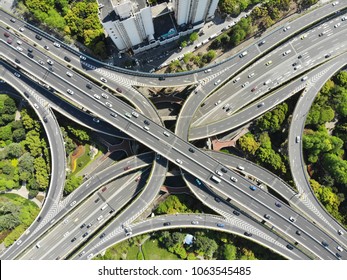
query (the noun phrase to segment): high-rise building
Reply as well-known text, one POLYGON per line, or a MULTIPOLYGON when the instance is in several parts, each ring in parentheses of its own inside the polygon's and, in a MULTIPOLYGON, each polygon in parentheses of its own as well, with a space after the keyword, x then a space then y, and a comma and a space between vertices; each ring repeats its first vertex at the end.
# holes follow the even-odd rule
POLYGON ((173 9, 175 13, 175 16, 178 26, 183 25, 193 25, 207 21, 213 18, 218 4, 219 0, 173 0, 173 9))
POLYGON ((104 20, 102 23, 107 33, 119 50, 124 50, 129 49, 144 42, 154 40, 154 29, 152 17, 151 7, 146 7, 146 1, 142 0, 111 0, 113 10, 115 14, 113 18, 109 20, 104 20))

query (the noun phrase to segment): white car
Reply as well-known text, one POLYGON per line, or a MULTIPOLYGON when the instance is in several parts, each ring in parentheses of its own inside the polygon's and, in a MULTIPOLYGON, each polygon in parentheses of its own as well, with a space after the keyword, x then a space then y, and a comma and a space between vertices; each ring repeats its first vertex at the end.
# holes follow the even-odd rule
POLYGON ((47 63, 50 65, 53 65, 55 63, 49 59, 47 59, 47 63))
POLYGON ((18 46, 15 48, 19 51, 23 51, 23 48, 19 46, 18 46))
POLYGON ((32 105, 37 109, 39 109, 39 106, 35 103, 32 105))
POLYGON ((107 94, 103 93, 101 95, 103 98, 108 99, 109 97, 107 94))
POLYGON ((71 94, 71 96, 74 92, 70 89, 67 89, 67 93, 71 94))
POLYGON ((70 204, 71 207, 75 205, 76 203, 76 201, 74 201, 71 203, 70 204))
POLYGON ((295 218, 291 216, 290 216, 289 220, 292 222, 295 222, 295 218))
POLYGON ((20 76, 20 74, 16 72, 14 72, 14 75, 19 78, 20 76))
POLYGON ((46 45, 43 47, 47 50, 49 50, 49 47, 46 45))
POLYGON ((290 26, 287 26, 283 28, 284 33, 285 32, 291 28, 290 26))
POLYGON ((211 72, 211 69, 208 69, 204 70, 204 73, 208 73, 211 72))
POLYGON ((248 81, 246 82, 243 84, 242 83, 242 88, 246 87, 249 83, 248 81))
POLYGON ((138 118, 139 116, 140 115, 136 112, 134 110, 131 114, 135 117, 138 118))
POLYGON ((265 65, 268 66, 272 64, 272 61, 270 60, 268 61, 267 61, 265 65))
POLYGON ((105 103, 106 105, 107 106, 110 108, 112 107, 112 104, 108 102, 105 103))
POLYGON ((22 26, 20 29, 19 27, 19 31, 23 32, 25 30, 22 26))
POLYGON ((342 24, 340 23, 336 23, 338 24, 334 25, 334 28, 336 28, 340 26, 342 24))
POLYGON ((67 71, 66 74, 67 76, 72 77, 73 75, 71 72, 67 71))
POLYGON ((240 80, 240 77, 238 77, 232 81, 234 82, 232 83, 235 83, 240 80))
POLYGON ((94 94, 94 98, 98 99, 99 101, 100 97, 100 96, 96 94, 94 94))
POLYGON ((332 6, 335 6, 340 3, 337 1, 336 1, 332 3, 332 6))
POLYGON ((221 81, 220 79, 218 80, 214 83, 215 86, 219 84, 221 81))
POLYGON ((93 121, 97 123, 99 123, 101 121, 97 118, 93 118, 93 121))
POLYGON ((56 42, 54 42, 53 45, 58 48, 60 48, 60 44, 56 42))
POLYGON ((284 56, 285 56, 290 53, 291 53, 291 50, 288 50, 284 52, 283 55, 284 56))
POLYGON ((20 45, 22 44, 22 41, 18 40, 17 39, 17 44, 20 45))
POLYGON ((86 60, 86 57, 82 55, 80 55, 80 57, 82 60, 86 60))
POLYGON ((219 101, 215 102, 215 106, 216 106, 221 103, 221 100, 217 100, 219 101))
POLYGON ((337 246, 336 249, 341 252, 343 252, 343 248, 341 246, 337 246))
POLYGON ((176 159, 176 161, 178 164, 182 164, 182 160, 178 159, 176 159))
POLYGON ((252 74, 251 72, 248 76, 248 78, 250 78, 254 76, 255 75, 254 71, 252 74))
POLYGON ((231 181, 236 182, 237 182, 237 179, 234 177, 230 177, 231 181))
POLYGON ((104 77, 100 77, 100 80, 105 83, 107 83, 107 81, 104 77))

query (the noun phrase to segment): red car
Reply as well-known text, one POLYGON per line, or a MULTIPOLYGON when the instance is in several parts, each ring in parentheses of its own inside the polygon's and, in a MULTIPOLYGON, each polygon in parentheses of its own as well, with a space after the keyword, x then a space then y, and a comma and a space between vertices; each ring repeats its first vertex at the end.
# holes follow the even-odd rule
POLYGON ((255 88, 252 88, 251 92, 254 92, 257 88, 258 87, 253 87, 255 88))
POLYGON ((104 187, 100 190, 103 192, 105 192, 107 189, 107 187, 104 187))

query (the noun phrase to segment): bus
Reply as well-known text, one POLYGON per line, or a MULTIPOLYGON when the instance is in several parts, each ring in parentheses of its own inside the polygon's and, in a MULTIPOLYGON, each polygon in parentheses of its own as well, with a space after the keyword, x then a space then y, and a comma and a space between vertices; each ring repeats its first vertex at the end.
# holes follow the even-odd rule
POLYGON ((214 175, 212 175, 211 180, 215 181, 216 183, 220 183, 221 181, 221 179, 220 179, 214 175))

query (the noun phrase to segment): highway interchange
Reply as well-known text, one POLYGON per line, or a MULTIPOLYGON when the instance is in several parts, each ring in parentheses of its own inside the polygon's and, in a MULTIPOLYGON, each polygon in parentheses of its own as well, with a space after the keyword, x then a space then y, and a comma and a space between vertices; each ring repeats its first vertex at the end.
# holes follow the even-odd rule
MULTIPOLYGON (((55 259, 68 258, 89 259, 113 244, 133 235, 165 228, 180 227, 196 227, 195 221, 199 221, 199 227, 219 229, 241 235, 248 231, 252 233, 251 239, 268 247, 290 259, 347 259, 346 251, 337 251, 337 246, 347 249, 346 235, 339 235, 338 231, 347 232, 314 199, 307 195, 311 193, 308 189, 304 200, 284 183, 273 188, 288 202, 281 202, 281 207, 276 206, 278 199, 260 187, 254 191, 249 188, 251 181, 237 171, 237 166, 244 163, 242 159, 234 164, 231 159, 224 161, 217 155, 198 149, 187 141, 221 133, 246 123, 302 89, 315 88, 310 95, 313 99, 319 87, 310 87, 316 79, 321 84, 346 64, 346 36, 346 23, 340 20, 344 13, 335 14, 339 9, 346 8, 347 4, 341 3, 339 7, 329 4, 291 22, 290 29, 283 31, 288 24, 265 36, 266 43, 261 46, 257 43, 247 49, 248 54, 242 58, 238 55, 212 68, 210 73, 200 72, 169 76, 159 82, 158 76, 141 73, 118 73, 82 54, 82 59, 67 47, 56 49, 47 35, 40 41, 35 38, 35 29, 18 20, 14 23, 10 23, 11 16, 2 11, 1 32, 6 32, 5 26, 11 26, 11 38, 17 39, 15 33, 19 35, 24 49, 33 48, 33 59, 11 45, 2 37, 0 52, 2 60, 2 78, 24 95, 24 90, 31 93, 30 97, 25 97, 34 107, 43 120, 47 108, 66 107, 64 99, 93 114, 85 124, 102 131, 106 122, 106 132, 121 137, 125 134, 137 140, 156 152, 127 159, 117 163, 110 173, 104 171, 90 178, 75 192, 61 201, 64 180, 53 179, 64 177, 65 169, 52 168, 51 183, 45 204, 37 220, 21 238, 1 256, 5 259, 55 259), (154 200, 165 178, 169 160, 181 169, 188 185, 195 196, 221 216, 217 217, 203 215, 191 217, 184 214, 178 218, 170 216, 149 218, 142 221, 137 220, 154 200), (152 103, 137 91, 133 86, 169 86, 194 84, 198 85, 187 99, 180 112, 174 133, 164 127, 152 103), (315 21, 330 15, 336 16, 312 26, 310 30, 298 30, 315 21), (107 192, 96 191, 110 180, 117 177, 117 184, 107 188, 107 192), (231 112, 245 108, 236 114, 227 114, 221 107, 228 102, 234 106, 231 112), (40 87, 40 92, 28 89, 36 84, 29 79, 40 82, 52 91, 40 87), (287 71, 301 53, 300 69, 287 71), (128 100, 132 107, 111 94, 107 87, 128 100), (258 107, 260 100, 254 100, 269 91, 273 94, 262 97, 263 106, 258 107), (221 172, 220 183, 210 179, 216 175, 216 170, 221 172), (97 197, 106 203, 106 208, 101 210, 97 197), (57 51, 51 52, 44 49, 45 44, 57 51), (53 61, 52 70, 47 63, 48 59, 53 61), (213 112, 213 117, 205 118, 208 112, 213 112), (251 79, 255 82, 241 87, 251 79), (203 123, 207 118, 215 123, 203 123), (231 176, 237 178, 237 182, 230 181, 231 176), (72 77, 67 76, 67 72, 74 72, 72 77), (200 126, 188 127, 195 122, 200 126), (165 221, 170 221, 171 225, 165 226, 165 221), (324 31, 322 39, 317 35, 324 31), (20 73, 20 77, 15 77, 13 73, 20 73), (333 27, 338 23, 342 23, 338 28, 333 27), (24 25, 24 32, 18 31, 24 25), (71 60, 68 64, 65 55, 71 60), (101 76, 107 79, 102 83, 101 76), (290 48, 290 53, 283 55, 290 48), (100 97, 107 94, 107 99, 100 97), (241 78, 234 83, 237 76, 241 78), (83 72, 87 77, 78 74, 83 72), (97 116, 99 123, 94 121, 97 116), (317 77, 323 77, 322 82, 317 77), (91 239, 85 238, 94 235, 91 239)), ((52 166, 66 160, 60 139, 49 141, 51 148, 52 166)), ((252 165, 244 171, 270 187, 272 182, 281 180, 270 173, 268 181, 261 176, 262 172, 252 165)), ((53 116, 49 115, 45 128, 48 138, 57 139, 58 128, 53 116)), ((301 133, 304 122, 301 117, 301 126, 294 127, 301 130, 290 133, 289 140, 301 133)), ((292 145, 293 153, 301 155, 301 150, 292 145)), ((311 103, 302 101, 297 104, 306 104, 306 114, 311 103)), ((300 183, 308 178, 301 173, 300 183)))

